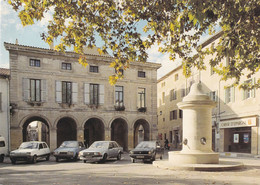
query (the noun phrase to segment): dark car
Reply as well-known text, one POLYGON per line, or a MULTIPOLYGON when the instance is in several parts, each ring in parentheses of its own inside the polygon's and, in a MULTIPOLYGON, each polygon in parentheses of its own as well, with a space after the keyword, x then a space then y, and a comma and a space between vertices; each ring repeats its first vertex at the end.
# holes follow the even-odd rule
POLYGON ((137 160, 150 161, 154 161, 159 158, 162 159, 162 158, 164 151, 163 147, 161 147, 160 143, 156 141, 142 141, 134 148, 136 149, 131 150, 130 153, 131 160, 133 163, 137 160))
POLYGON ((71 159, 76 161, 78 159, 78 155, 80 151, 85 149, 85 144, 84 146, 83 142, 77 141, 64 141, 60 146, 59 148, 55 149, 53 154, 56 158, 56 162, 58 162, 60 158, 61 159, 66 159, 71 160, 71 159))

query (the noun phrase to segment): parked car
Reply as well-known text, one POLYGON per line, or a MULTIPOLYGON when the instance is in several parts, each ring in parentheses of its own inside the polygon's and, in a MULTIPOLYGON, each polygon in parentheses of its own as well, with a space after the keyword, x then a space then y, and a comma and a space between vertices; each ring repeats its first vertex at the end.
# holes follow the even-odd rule
POLYGON ((85 146, 83 143, 84 142, 76 141, 64 141, 60 146, 59 148, 55 149, 53 154, 55 157, 57 163, 59 160, 60 159, 66 159, 70 160, 71 159, 76 161, 78 158, 78 156, 79 152, 87 148, 85 146))
POLYGON ((23 142, 17 150, 11 151, 10 155, 10 159, 13 165, 14 163, 15 165, 16 161, 26 161, 34 163, 36 163, 38 159, 42 159, 43 158, 47 160, 48 162, 50 155, 50 150, 47 144, 47 143, 39 141, 31 141, 27 142, 23 142))
POLYGON ((84 163, 89 162, 105 162, 107 159, 112 158, 116 158, 117 160, 121 160, 121 155, 123 152, 123 148, 119 146, 119 145, 117 142, 113 141, 96 141, 87 149, 83 150, 79 153, 80 159, 84 161, 84 163))
POLYGON ((6 157, 7 151, 7 146, 5 140, 6 139, 2 136, 0 136, 0 162, 1 164, 4 160, 5 155, 6 157))
POLYGON ((132 150, 130 152, 131 161, 134 163, 137 160, 149 161, 153 161, 159 158, 162 159, 162 158, 164 151, 163 147, 161 147, 160 143, 156 141, 142 141, 132 150))

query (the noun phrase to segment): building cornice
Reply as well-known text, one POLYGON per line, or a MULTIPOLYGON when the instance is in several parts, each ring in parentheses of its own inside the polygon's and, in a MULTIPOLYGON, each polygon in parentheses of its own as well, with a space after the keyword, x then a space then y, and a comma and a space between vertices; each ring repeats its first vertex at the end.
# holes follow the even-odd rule
MULTIPOLYGON (((17 44, 15 44, 4 42, 5 49, 9 51, 17 51, 34 53, 48 55, 66 57, 79 58, 80 55, 74 52, 69 51, 63 52, 59 52, 52 49, 48 49, 44 48, 29 46, 17 44)), ((130 66, 142 67, 159 69, 161 66, 161 64, 154 63, 150 62, 131 62, 130 66)), ((114 60, 114 57, 106 55, 106 56, 99 55, 93 54, 85 54, 87 58, 88 59, 92 59, 100 61, 109 62, 109 63, 114 60)))

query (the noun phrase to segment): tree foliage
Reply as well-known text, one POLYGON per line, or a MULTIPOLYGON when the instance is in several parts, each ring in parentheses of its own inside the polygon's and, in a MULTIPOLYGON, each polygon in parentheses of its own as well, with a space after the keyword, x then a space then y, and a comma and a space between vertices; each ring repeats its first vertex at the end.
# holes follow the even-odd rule
MULTIPOLYGON (((260 0, 218 0, 214 1, 202 0, 102 0, 9 0, 9 2, 18 13, 23 25, 28 25, 33 24, 43 18, 44 13, 54 8, 53 20, 49 22, 48 29, 48 33, 42 34, 43 39, 48 43, 52 43, 55 39, 60 38, 60 43, 54 48, 60 51, 65 51, 67 47, 73 46, 75 52, 82 54, 78 61, 86 66, 87 61, 82 49, 85 46, 91 47, 96 46, 96 40, 97 36, 103 40, 104 45, 99 48, 100 53, 105 53, 109 51, 115 57, 115 61, 111 65, 118 70, 127 68, 130 62, 144 62, 148 59, 147 50, 155 44, 161 45, 159 51, 170 54, 170 59, 173 60, 180 56, 182 60, 185 75, 189 75, 191 71, 191 67, 196 67, 199 69, 204 69, 204 62, 205 55, 215 53, 214 57, 209 62, 216 72, 222 75, 223 79, 235 78, 238 85, 241 78, 246 72, 248 79, 252 75, 259 71, 260 66, 259 57, 260 0), (219 42, 214 44, 208 49, 202 49, 202 45, 198 44, 203 34, 213 34, 217 25, 219 25, 223 33, 220 38, 219 42), (226 56, 230 58, 230 66, 221 65, 221 61, 226 56), (142 31, 146 33, 144 38, 137 26, 143 25, 142 31)), ((117 79, 121 77, 120 72, 109 78, 113 84, 117 79)), ((258 78, 258 83, 254 84, 254 87, 260 87, 260 81, 258 78)))

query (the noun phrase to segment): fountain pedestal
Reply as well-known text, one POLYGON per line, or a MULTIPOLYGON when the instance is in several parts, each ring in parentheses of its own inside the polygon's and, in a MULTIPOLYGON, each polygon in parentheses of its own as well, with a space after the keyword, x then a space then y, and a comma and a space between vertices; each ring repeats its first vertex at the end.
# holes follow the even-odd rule
POLYGON ((183 101, 177 104, 179 108, 183 110, 183 139, 182 143, 183 149, 178 152, 168 152, 168 161, 154 161, 153 164, 154 166, 166 169, 170 169, 177 170, 175 169, 188 170, 213 171, 217 171, 232 170, 239 169, 243 167, 243 163, 237 163, 225 161, 219 161, 219 154, 212 151, 212 124, 211 120, 212 114, 212 108, 216 106, 216 103, 210 99, 207 95, 202 92, 202 86, 199 82, 192 85, 190 93, 185 97, 184 96, 183 101))
POLYGON ((212 110, 216 105, 215 101, 210 100, 209 96, 205 95, 202 91, 202 87, 200 83, 195 83, 191 88, 190 92, 187 96, 183 98, 183 101, 177 104, 179 108, 183 110, 183 140, 182 144, 183 148, 181 152, 169 152, 169 163, 194 164, 215 164, 219 163, 219 154, 212 151, 212 121, 211 123, 212 110))

